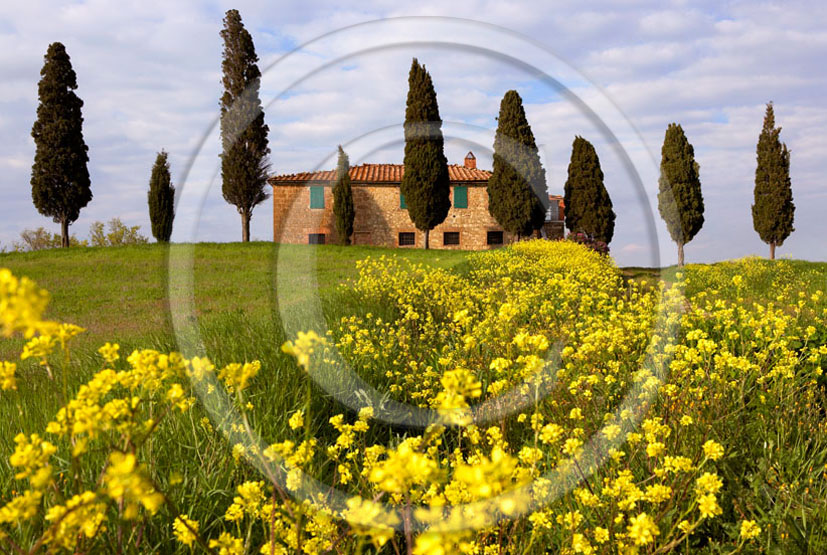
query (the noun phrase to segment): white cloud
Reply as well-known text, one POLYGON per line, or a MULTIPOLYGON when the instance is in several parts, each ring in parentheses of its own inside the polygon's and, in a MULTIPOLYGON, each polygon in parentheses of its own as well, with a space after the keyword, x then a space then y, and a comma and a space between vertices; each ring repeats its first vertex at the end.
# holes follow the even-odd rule
MULTIPOLYGON (((766 250, 753 231, 750 214, 756 142, 766 100, 774 100, 782 137, 791 149, 797 230, 779 252, 805 258, 827 258, 824 189, 821 176, 827 137, 827 109, 822 61, 827 54, 827 8, 803 1, 783 4, 656 1, 590 3, 564 1, 542 9, 536 3, 460 0, 447 5, 440 0, 423 0, 409 12, 386 0, 345 7, 331 0, 272 5, 248 0, 218 4, 146 2, 129 4, 100 0, 66 3, 33 0, 22 5, 0 7, 0 140, 0 242, 9 244, 23 228, 54 224, 37 214, 30 201, 29 170, 35 149, 29 133, 35 116, 37 82, 47 44, 58 39, 66 45, 78 75, 95 197, 73 229, 85 236, 90 222, 117 216, 148 231, 145 190, 155 153, 163 147, 170 152, 174 181, 179 180, 195 149, 217 115, 220 86, 221 20, 227 7, 238 8, 257 45, 262 69, 280 60, 263 78, 262 97, 266 102, 318 64, 366 49, 306 78, 266 109, 274 172, 294 172, 325 164, 337 143, 352 144, 354 161, 401 161, 402 118, 411 56, 418 56, 432 72, 445 122, 449 162, 459 162, 472 140, 479 144, 479 164, 486 164, 500 99, 506 90, 517 87, 525 99, 526 110, 543 154, 552 192, 563 192, 572 138, 578 133, 595 143, 618 216, 613 250, 620 263, 647 265, 659 251, 669 263, 676 258, 657 214, 655 177, 644 171, 644 191, 639 190, 613 143, 586 115, 524 70, 480 52, 452 46, 419 45, 375 50, 374 46, 412 39, 399 21, 317 42, 284 60, 279 59, 293 47, 343 26, 400 15, 440 15, 492 22, 525 35, 566 59, 604 88, 638 130, 656 161, 667 123, 681 122, 697 153, 706 202, 706 225, 687 249, 687 260, 716 260, 766 250), (662 244, 655 246, 648 227, 653 215, 662 244)), ((205 240, 237 240, 238 214, 222 200, 217 182, 206 197, 198 237, 205 240)), ((217 147, 211 143, 187 185, 208 184, 218 166, 217 147)), ((266 204, 254 211, 253 236, 268 239, 272 225, 270 206, 266 204)), ((579 82, 576 91, 587 104, 597 101, 598 91, 579 82)), ((182 218, 199 207, 180 207, 182 218)), ((484 45, 496 53, 500 44, 484 45)))

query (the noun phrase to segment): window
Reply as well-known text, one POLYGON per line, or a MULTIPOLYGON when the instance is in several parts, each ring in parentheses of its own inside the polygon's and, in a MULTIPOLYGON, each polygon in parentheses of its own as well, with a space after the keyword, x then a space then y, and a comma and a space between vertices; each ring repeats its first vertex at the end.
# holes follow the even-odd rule
POLYGON ((467 186, 454 186, 454 192, 453 207, 456 208, 462 208, 460 209, 468 208, 468 197, 467 186))
POLYGON ((404 195, 400 192, 400 209, 407 209, 406 200, 404 195))
POLYGON ((549 207, 546 214, 546 222, 555 221, 559 221, 559 200, 550 200, 549 207))
POLYGON ((398 235, 398 246, 415 246, 416 242, 416 237, 415 232, 400 232, 398 235))
POLYGON ((444 232, 443 237, 443 246, 458 246, 460 243, 460 232, 444 232))
POLYGON ((324 194, 324 186, 310 186, 310 209, 325 209, 324 194))
POLYGON ((325 234, 321 233, 312 233, 308 235, 308 244, 317 245, 321 245, 325 244, 325 234))
POLYGON ((502 245, 504 241, 503 236, 503 231, 487 231, 487 245, 502 245))

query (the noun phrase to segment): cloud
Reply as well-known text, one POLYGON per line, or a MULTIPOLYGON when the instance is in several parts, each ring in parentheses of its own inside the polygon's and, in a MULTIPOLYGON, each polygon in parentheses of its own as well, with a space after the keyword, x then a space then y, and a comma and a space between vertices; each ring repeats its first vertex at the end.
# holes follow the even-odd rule
MULTIPOLYGON (((665 127, 672 121, 681 122, 700 162, 706 209, 706 226, 687 247, 687 260, 719 260, 767 250, 753 231, 749 207, 752 201, 756 142, 766 101, 774 100, 782 137, 791 149, 797 230, 779 252, 801 258, 827 259, 827 221, 822 215, 827 197, 820 178, 827 139, 827 106, 822 96, 827 79, 821 64, 827 54, 826 7, 806 2, 774 3, 662 2, 557 2, 552 9, 539 9, 535 3, 476 0, 424 0, 413 7, 382 0, 347 6, 328 0, 275 5, 251 1, 170 4, 155 0, 135 4, 93 0, 61 3, 36 0, 0 9, 0 145, 0 242, 8 246, 24 228, 54 225, 37 213, 30 201, 29 171, 35 150, 30 134, 37 104, 37 82, 47 44, 58 39, 65 43, 78 76, 95 197, 72 229, 84 236, 91 222, 117 216, 149 233, 145 191, 156 151, 168 150, 177 185, 195 150, 216 119, 220 93, 221 21, 226 8, 238 8, 255 41, 263 70, 262 95, 270 128, 271 163, 275 172, 286 173, 332 164, 330 156, 338 143, 350 145, 354 162, 400 162, 407 74, 413 55, 425 62, 435 82, 446 131, 448 161, 458 162, 473 143, 481 166, 490 165, 490 151, 501 95, 513 87, 521 93, 548 172, 550 191, 563 192, 573 136, 581 134, 595 144, 618 217, 613 252, 621 264, 673 263, 676 251, 657 215, 657 176, 644 171, 644 191, 638 189, 615 145, 582 111, 524 70, 484 52, 450 45, 455 37, 442 36, 439 44, 373 48, 410 39, 399 20, 318 41, 283 59, 295 47, 343 26, 405 15, 440 15, 489 22, 516 31, 557 54, 602 87, 638 130, 649 151, 631 154, 649 156, 657 165, 665 127), (327 63, 331 65, 308 76, 307 69, 327 63), (654 221, 660 234, 652 236, 647 222, 654 221)), ((197 240, 238 240, 239 217, 222 199, 218 179, 217 130, 213 128, 202 157, 187 179, 187 188, 213 185, 200 206, 179 206, 181 219, 200 213, 197 240)), ((273 220, 267 202, 254 211, 252 236, 270 239, 273 220)), ((572 86, 588 105, 602 94, 584 80, 572 86)), ((485 38, 487 25, 480 24, 479 36, 485 38)), ((495 53, 500 45, 491 43, 484 45, 495 53)))

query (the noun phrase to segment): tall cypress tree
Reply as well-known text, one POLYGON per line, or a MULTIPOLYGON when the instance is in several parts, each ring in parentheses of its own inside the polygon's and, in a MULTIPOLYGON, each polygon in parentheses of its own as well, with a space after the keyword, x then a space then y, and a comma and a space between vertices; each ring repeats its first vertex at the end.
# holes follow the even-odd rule
POLYGON ((573 140, 571 159, 568 168, 568 176, 564 190, 565 220, 566 226, 572 233, 582 232, 594 240, 610 243, 613 236, 615 219, 612 202, 604 184, 604 175, 601 169, 598 156, 592 144, 579 135, 573 140))
POLYGON ((351 236, 353 233, 353 225, 355 214, 349 170, 349 160, 347 155, 339 144, 338 151, 337 180, 333 190, 333 209, 335 220, 335 224, 339 241, 343 245, 349 245, 351 241, 351 236))
POLYGON ((660 169, 658 203, 659 211, 673 240, 678 245, 678 266, 684 266, 684 245, 691 241, 704 225, 704 206, 699 175, 699 166, 694 157, 694 149, 687 139, 681 125, 672 122, 667 128, 662 149, 662 159, 660 169))
POLYGON ((425 232, 425 249, 429 248, 429 231, 444 221, 450 208, 450 182, 446 158, 444 154, 444 141, 441 129, 442 122, 440 118, 435 90, 429 73, 414 57, 410 70, 404 129, 405 143, 404 172, 400 188, 405 198, 409 215, 416 228, 425 232))
POLYGON ((250 221, 254 207, 268 198, 266 190, 268 169, 267 156, 270 152, 267 139, 268 127, 265 123, 259 93, 261 74, 257 65, 258 59, 251 36, 244 27, 238 10, 228 10, 224 19, 224 27, 220 33, 224 42, 223 59, 222 63, 224 92, 220 100, 222 152, 221 156, 222 188, 223 197, 229 203, 235 205, 242 221, 242 241, 250 241, 250 221))
POLYGON ((770 244, 770 260, 774 259, 776 246, 782 245, 784 241, 794 230, 793 224, 795 207, 792 201, 791 181, 789 172, 790 166, 790 154, 786 145, 780 141, 781 127, 776 128, 772 101, 767 106, 763 126, 757 146, 757 163, 752 211, 754 228, 764 242, 770 244))
POLYGON ((504 229, 521 237, 529 235, 535 230, 541 228, 545 220, 545 207, 548 202, 548 196, 545 171, 541 163, 534 136, 525 114, 520 95, 514 90, 509 90, 504 96, 501 102, 494 145, 493 162, 493 171, 487 185, 489 200, 488 211, 504 229))
POLYGON ((92 199, 88 169, 88 148, 84 141, 82 131, 83 118, 81 112, 83 101, 73 92, 77 87, 77 78, 63 44, 56 42, 49 45, 38 86, 39 104, 32 132, 36 147, 31 179, 33 203, 39 212, 61 225, 61 243, 64 248, 70 246, 69 225, 78 219, 79 213, 92 199))
POLYGON ((159 243, 168 243, 172 234, 174 215, 174 200, 175 190, 171 183, 170 169, 167 152, 163 150, 158 153, 151 174, 148 195, 148 203, 152 234, 159 243))

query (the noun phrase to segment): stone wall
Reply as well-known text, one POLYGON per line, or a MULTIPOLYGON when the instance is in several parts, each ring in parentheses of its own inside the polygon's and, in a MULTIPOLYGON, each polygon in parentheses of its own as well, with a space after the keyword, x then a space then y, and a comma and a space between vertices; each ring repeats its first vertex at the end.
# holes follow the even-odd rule
MULTIPOLYGON (((298 185, 274 185, 273 190, 273 203, 274 241, 281 243, 308 244, 310 234, 325 234, 325 243, 337 243, 333 209, 332 184, 322 182, 298 185), (310 209, 310 185, 324 186, 324 209, 310 209)), ((392 247, 399 246, 399 232, 415 232, 415 247, 424 248, 424 233, 416 229, 409 217, 407 210, 400 207, 400 194, 398 185, 352 184, 355 211, 353 243, 392 247)), ((488 231, 503 231, 487 211, 488 195, 484 184, 474 183, 460 184, 468 187, 468 208, 451 208, 444 222, 430 232, 430 247, 435 248, 472 250, 491 248, 487 243, 488 231), (445 232, 459 232, 459 246, 443 245, 445 232)), ((546 233, 549 238, 563 238, 563 226, 562 221, 546 223, 546 233)), ((504 231, 503 238, 506 244, 516 238, 504 231)))

